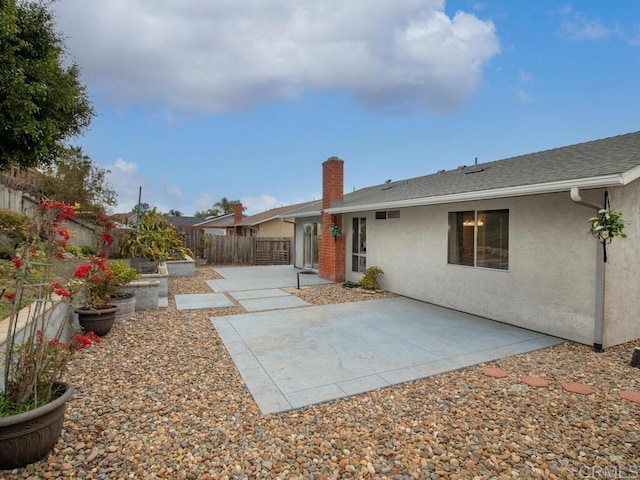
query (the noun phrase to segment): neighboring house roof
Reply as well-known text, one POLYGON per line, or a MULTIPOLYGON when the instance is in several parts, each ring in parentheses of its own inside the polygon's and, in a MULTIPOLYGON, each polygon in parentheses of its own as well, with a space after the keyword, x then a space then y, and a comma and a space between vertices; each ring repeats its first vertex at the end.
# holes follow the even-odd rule
POLYGON ((322 215, 322 200, 315 200, 310 202, 309 202, 304 206, 288 212, 279 216, 281 218, 297 218, 314 217, 322 215))
POLYGON ((567 191, 573 187, 584 188, 595 188, 625 185, 640 177, 640 132, 617 136, 476 165, 460 167, 454 170, 444 171, 429 175, 365 188, 345 195, 343 199, 332 203, 327 213, 338 213, 424 205, 567 191))
POLYGON ((206 220, 206 217, 201 217, 179 216, 165 215, 166 220, 171 224, 177 227, 193 226, 202 222, 206 220))
POLYGON ((201 222, 197 223, 193 225, 194 227, 207 228, 224 228, 229 227, 234 225, 234 213, 229 213, 221 215, 215 217, 211 217, 201 222))
POLYGON ((110 216, 111 219, 120 223, 125 224, 135 223, 137 217, 137 213, 135 212, 129 212, 125 213, 116 213, 110 216))
POLYGON ((274 208, 258 214, 246 217, 239 223, 236 225, 243 226, 253 226, 273 220, 281 220, 285 218, 292 218, 291 212, 315 203, 317 201, 309 201, 296 204, 274 208))

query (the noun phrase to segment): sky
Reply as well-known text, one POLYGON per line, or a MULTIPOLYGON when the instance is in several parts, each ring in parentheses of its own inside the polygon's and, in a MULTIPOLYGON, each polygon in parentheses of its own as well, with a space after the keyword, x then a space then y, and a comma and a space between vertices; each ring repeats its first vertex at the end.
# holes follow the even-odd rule
POLYGON ((322 162, 335 155, 344 161, 345 193, 391 180, 402 180, 475 163, 481 163, 640 130, 640 1, 563 1, 321 0, 58 0, 52 8, 70 60, 77 63, 96 115, 89 129, 69 142, 80 147, 99 166, 109 170, 108 182, 118 195, 118 204, 111 213, 131 211, 140 199, 164 213, 174 209, 187 216, 207 210, 223 198, 241 201, 248 216, 278 207, 322 198, 322 162))

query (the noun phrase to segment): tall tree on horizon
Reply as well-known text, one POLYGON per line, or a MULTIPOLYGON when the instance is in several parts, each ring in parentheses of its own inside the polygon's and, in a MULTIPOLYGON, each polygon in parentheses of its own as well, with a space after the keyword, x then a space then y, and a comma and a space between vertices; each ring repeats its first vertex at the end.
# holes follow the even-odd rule
MULTIPOLYGON (((221 200, 213 204, 212 208, 208 210, 204 211, 195 211, 194 216, 200 217, 217 216, 233 212, 236 204, 241 202, 238 200, 229 200, 225 197, 222 197, 221 200)), ((246 211, 246 207, 243 207, 242 211, 246 211)))

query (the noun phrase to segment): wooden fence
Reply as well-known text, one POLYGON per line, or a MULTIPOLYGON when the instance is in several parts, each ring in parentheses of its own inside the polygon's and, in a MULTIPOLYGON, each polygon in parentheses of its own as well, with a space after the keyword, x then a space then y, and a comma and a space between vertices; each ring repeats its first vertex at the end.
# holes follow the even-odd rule
POLYGON ((207 263, 217 265, 288 265, 292 263, 293 257, 293 239, 289 237, 253 237, 218 235, 207 235, 193 229, 184 236, 185 243, 194 253, 197 257, 206 259, 207 263))

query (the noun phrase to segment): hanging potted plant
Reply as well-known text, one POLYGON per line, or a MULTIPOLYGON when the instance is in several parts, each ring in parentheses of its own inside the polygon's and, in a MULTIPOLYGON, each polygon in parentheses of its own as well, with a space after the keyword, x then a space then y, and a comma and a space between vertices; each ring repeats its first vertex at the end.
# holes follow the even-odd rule
POLYGON ((64 249, 70 234, 60 221, 76 214, 73 208, 58 202, 45 201, 40 204, 27 229, 25 244, 17 249, 17 256, 9 263, 13 269, 11 281, 5 283, 0 291, 1 301, 10 303, 11 312, 7 320, 7 333, 0 361, 2 376, 0 396, 0 469, 10 469, 24 466, 43 458, 53 447, 60 436, 66 405, 73 392, 72 386, 61 379, 72 350, 71 345, 63 341, 70 336, 69 312, 70 292, 54 280, 53 264, 64 257, 64 249))
POLYGON ((589 219, 590 227, 590 233, 603 244, 611 243, 612 239, 616 237, 621 238, 626 238, 627 236, 624 231, 626 221, 623 217, 621 212, 614 211, 606 208, 598 210, 598 215, 589 219))

